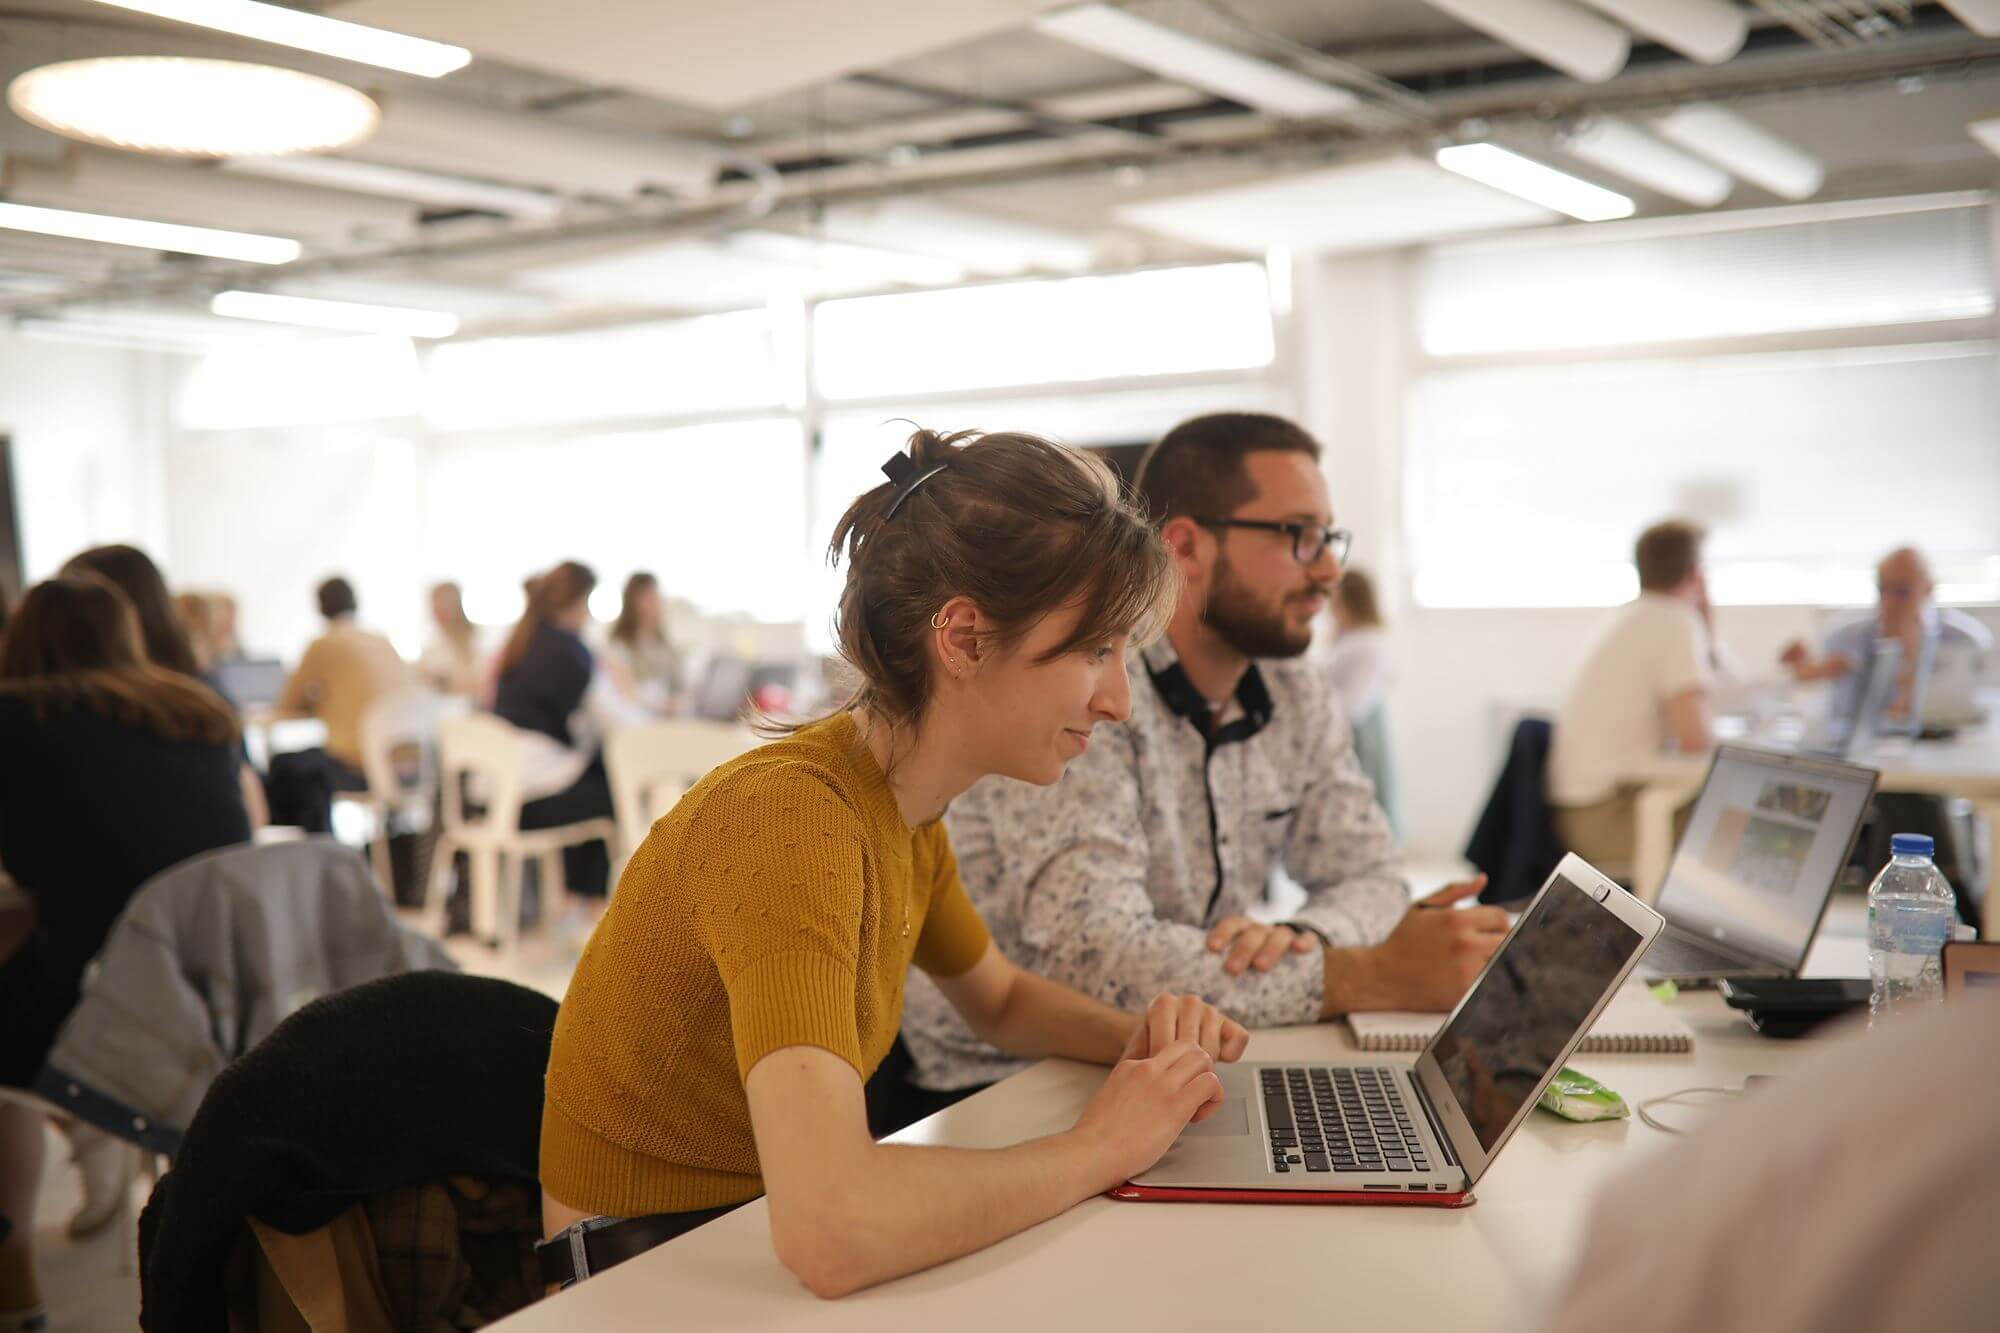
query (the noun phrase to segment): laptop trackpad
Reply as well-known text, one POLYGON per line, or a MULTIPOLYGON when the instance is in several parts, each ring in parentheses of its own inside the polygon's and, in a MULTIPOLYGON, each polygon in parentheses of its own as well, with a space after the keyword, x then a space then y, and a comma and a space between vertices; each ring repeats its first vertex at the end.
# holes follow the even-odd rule
POLYGON ((1181 1136, 1220 1136, 1241 1135, 1249 1133, 1247 1118, 1247 1104, 1241 1099, 1233 1098, 1227 1101, 1207 1119, 1199 1123, 1191 1123, 1183 1129, 1181 1136))

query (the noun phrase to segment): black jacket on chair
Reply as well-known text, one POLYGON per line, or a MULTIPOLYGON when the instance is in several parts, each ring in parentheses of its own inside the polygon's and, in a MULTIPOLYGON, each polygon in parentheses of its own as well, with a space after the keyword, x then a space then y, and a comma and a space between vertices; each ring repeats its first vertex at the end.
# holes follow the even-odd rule
POLYGON ((369 982, 312 1002, 218 1075, 188 1129, 172 1168, 158 1183, 140 1219, 141 1327, 147 1333, 207 1333, 225 1327, 224 1267, 248 1216, 293 1235, 323 1226, 355 1202, 390 1190, 455 1175, 537 1182, 543 1081, 558 1004, 540 993, 496 979, 425 970, 369 982))
POLYGON ((1533 895, 1565 854, 1554 827, 1553 812, 1547 796, 1546 771, 1554 728, 1546 718, 1522 717, 1514 729, 1506 759, 1492 793, 1465 850, 1465 857, 1489 877, 1479 897, 1483 903, 1508 903, 1533 895))

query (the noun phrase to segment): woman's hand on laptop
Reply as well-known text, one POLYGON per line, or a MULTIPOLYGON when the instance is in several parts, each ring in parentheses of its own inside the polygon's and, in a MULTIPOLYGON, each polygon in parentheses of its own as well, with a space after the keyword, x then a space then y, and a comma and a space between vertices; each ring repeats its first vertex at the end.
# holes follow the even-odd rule
POLYGON ((1457 908, 1457 904, 1476 895, 1485 883, 1484 875, 1449 886, 1419 901, 1402 919, 1388 938, 1372 948, 1328 950, 1325 1018, 1347 1013, 1387 1010, 1450 1011, 1504 939, 1511 923, 1504 909, 1491 906, 1457 908))
POLYGON ((1149 1057, 1121 1059, 1079 1117, 1073 1133, 1087 1144, 1091 1161, 1102 1167, 1102 1189, 1121 1183, 1155 1164, 1189 1122, 1204 1119, 1222 1105, 1223 1091, 1209 1055, 1192 1041, 1175 1041, 1149 1057))
POLYGON ((1250 1036, 1245 1028, 1196 995, 1162 994, 1153 1000, 1130 1036, 1119 1061, 1145 1060, 1180 1042, 1193 1043, 1212 1060, 1235 1061, 1242 1056, 1250 1036))

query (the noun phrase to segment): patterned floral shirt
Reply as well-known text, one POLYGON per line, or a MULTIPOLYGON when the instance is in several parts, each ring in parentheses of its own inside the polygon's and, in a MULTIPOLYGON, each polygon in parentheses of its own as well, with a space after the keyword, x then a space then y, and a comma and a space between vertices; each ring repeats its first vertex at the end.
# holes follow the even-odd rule
MULTIPOLYGON (((1370 945, 1387 937, 1411 902, 1390 828, 1354 755, 1351 729, 1316 667, 1303 659, 1254 663, 1215 723, 1164 639, 1129 661, 1133 709, 1126 723, 1098 725, 1088 748, 1051 788, 989 777, 953 803, 946 817, 964 886, 1004 954, 1019 965, 1133 1013, 1162 991, 1195 992, 1250 1027, 1315 1022, 1325 989, 1323 952, 1289 955, 1270 971, 1228 976, 1204 939, 1217 920, 1259 906, 1278 867, 1306 890, 1306 904, 1291 918, 1337 947, 1370 945)), ((902 1027, 921 1086, 943 1091, 994 1081, 1024 1066, 979 1041, 925 976, 910 975, 902 1027)))

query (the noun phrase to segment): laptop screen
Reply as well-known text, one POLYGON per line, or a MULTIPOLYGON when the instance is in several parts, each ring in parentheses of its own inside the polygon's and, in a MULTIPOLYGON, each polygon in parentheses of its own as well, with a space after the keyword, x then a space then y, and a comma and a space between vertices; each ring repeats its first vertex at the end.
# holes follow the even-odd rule
POLYGON ((1560 873, 1532 905, 1501 952, 1430 1046, 1448 1088, 1485 1151, 1491 1152, 1596 1007, 1646 938, 1560 873))
POLYGON ((1720 749, 1679 843, 1656 905, 1676 930, 1794 969, 1804 956, 1872 793, 1875 775, 1867 768, 1827 761, 1799 759, 1735 747, 1720 749))

